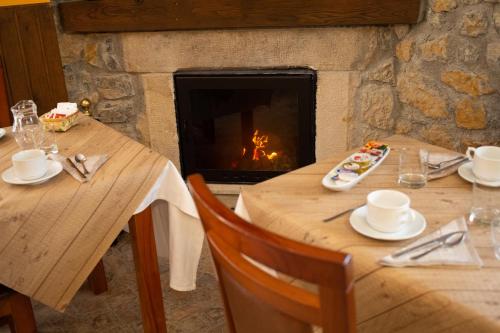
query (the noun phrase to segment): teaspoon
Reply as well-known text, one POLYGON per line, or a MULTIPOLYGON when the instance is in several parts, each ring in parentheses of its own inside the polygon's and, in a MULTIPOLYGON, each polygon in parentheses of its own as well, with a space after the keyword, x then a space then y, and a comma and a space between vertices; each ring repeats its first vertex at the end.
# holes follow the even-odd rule
POLYGON ((85 173, 88 174, 90 173, 86 167, 84 162, 88 160, 87 159, 85 155, 81 153, 79 153, 75 155, 75 161, 81 164, 83 167, 85 173))

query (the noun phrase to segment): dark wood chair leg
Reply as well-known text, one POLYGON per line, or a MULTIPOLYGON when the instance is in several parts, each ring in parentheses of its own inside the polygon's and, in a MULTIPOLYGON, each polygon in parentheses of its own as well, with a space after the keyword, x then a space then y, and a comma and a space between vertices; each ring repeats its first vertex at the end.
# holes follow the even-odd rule
POLYGON ((32 333, 36 332, 36 324, 31 302, 30 298, 15 292, 9 297, 8 302, 10 306, 10 326, 12 331, 16 333, 32 333))
POLYGON ((94 293, 96 295, 100 294, 107 291, 108 289, 104 265, 102 259, 101 259, 89 276, 88 278, 88 282, 91 289, 94 293))
POLYGON ((162 293, 154 233, 151 208, 149 207, 142 212, 134 216, 129 222, 130 233, 132 238, 132 243, 138 286, 143 323, 144 332, 151 332, 160 333, 167 332, 162 293))

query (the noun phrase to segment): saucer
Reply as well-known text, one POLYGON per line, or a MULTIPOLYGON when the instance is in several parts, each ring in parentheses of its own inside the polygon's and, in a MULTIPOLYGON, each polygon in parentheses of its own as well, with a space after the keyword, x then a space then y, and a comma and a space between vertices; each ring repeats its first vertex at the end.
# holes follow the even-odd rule
POLYGON ((2 138, 6 133, 5 129, 1 128, 0 129, 0 138, 2 138))
POLYGON ((2 180, 9 184, 20 185, 34 185, 42 183, 52 178, 60 173, 63 169, 62 164, 56 161, 48 160, 47 163, 48 169, 46 173, 41 177, 36 179, 30 180, 24 180, 17 178, 12 167, 6 170, 2 174, 2 180))
MULTIPOLYGON (((458 173, 460 177, 469 182, 474 183, 475 178, 472 169, 472 165, 472 161, 461 165, 458 169, 458 173)), ((478 184, 479 183, 483 185, 494 187, 500 187, 500 181, 496 181, 494 182, 482 180, 478 180, 478 184)))
POLYGON ((366 205, 353 211, 350 217, 350 223, 354 230, 367 237, 382 240, 396 241, 409 239, 419 235, 426 229, 426 221, 423 215, 417 211, 412 209, 415 215, 415 220, 404 225, 401 230, 391 233, 380 232, 372 228, 366 221, 367 207, 366 205))

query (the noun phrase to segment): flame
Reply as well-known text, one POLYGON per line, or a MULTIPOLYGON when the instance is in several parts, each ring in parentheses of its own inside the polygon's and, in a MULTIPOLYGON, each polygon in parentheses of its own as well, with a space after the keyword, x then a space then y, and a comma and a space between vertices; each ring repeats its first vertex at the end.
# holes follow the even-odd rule
MULTIPOLYGON (((254 132, 253 136, 252 141, 254 145, 252 156, 252 160, 257 161, 258 161, 262 158, 267 158, 268 160, 272 160, 279 156, 276 152, 272 152, 269 154, 266 153, 265 149, 269 141, 269 139, 268 135, 263 135, 259 136, 259 131, 258 129, 254 132)), ((243 149, 244 153, 246 153, 246 149, 244 147, 243 149)))

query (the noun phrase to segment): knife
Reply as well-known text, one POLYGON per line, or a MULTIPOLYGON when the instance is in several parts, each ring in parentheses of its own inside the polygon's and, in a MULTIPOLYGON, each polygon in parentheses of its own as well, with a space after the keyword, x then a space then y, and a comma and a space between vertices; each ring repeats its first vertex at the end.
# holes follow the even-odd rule
POLYGON ((365 204, 364 202, 363 204, 356 206, 352 208, 350 208, 339 213, 333 216, 323 219, 323 223, 324 221, 325 223, 333 220, 343 215, 355 210, 364 206, 365 204))
POLYGON ((80 175, 82 177, 85 179, 87 178, 85 174, 81 171, 78 168, 75 164, 70 158, 66 158, 66 159, 69 163, 71 167, 72 166, 80 175))
POLYGON ((462 234, 468 232, 466 231, 454 231, 456 232, 451 232, 438 237, 428 241, 409 248, 401 250, 396 252, 391 255, 394 258, 396 258, 408 253, 409 253, 427 246, 436 243, 443 242, 450 237, 451 237, 457 234, 462 234))
POLYGON ((465 158, 459 160, 455 162, 438 169, 433 170, 428 172, 428 174, 431 174, 438 173, 449 168, 457 165, 469 160, 467 157, 463 157, 465 158))

